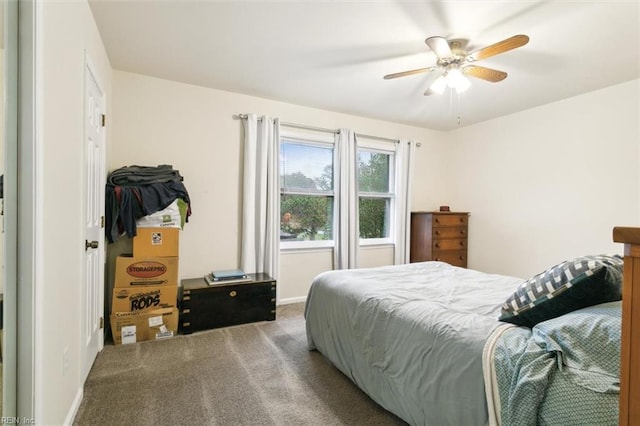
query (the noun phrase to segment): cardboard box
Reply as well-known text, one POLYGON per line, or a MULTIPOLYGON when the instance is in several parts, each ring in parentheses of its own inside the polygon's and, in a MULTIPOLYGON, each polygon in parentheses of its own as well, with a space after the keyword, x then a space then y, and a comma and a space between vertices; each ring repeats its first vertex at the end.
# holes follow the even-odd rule
POLYGON ((173 307, 177 307, 177 300, 178 286, 138 286, 140 287, 114 288, 113 293, 111 309, 111 313, 122 312, 143 312, 155 310, 160 308, 173 307))
POLYGON ((142 341, 163 339, 172 337, 177 334, 179 312, 177 308, 165 308, 146 312, 117 312, 112 314, 110 318, 113 340, 116 345, 134 343, 142 341))
POLYGON ((157 228, 137 228, 137 234, 133 239, 133 255, 136 257, 179 257, 179 228, 157 228))
POLYGON ((178 280, 178 257, 133 257, 130 255, 122 255, 116 257, 114 287, 123 287, 153 285, 158 285, 177 286, 178 280))

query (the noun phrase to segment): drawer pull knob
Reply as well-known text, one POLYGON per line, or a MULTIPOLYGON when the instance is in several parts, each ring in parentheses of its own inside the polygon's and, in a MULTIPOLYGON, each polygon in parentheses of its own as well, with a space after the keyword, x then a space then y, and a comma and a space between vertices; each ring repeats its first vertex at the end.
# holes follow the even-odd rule
POLYGON ((461 235, 464 235, 465 233, 464 229, 463 231, 462 229, 460 232, 461 235))
POLYGON ((436 257, 435 260, 437 261, 441 261, 439 260, 441 259, 436 257))
POLYGON ((190 313, 190 309, 183 309, 183 314, 186 314, 190 313))
POLYGON ((183 327, 188 327, 190 326, 190 322, 184 322, 183 325, 183 327))
POLYGON ((464 242, 462 241, 460 241, 460 246, 464 247, 464 242))
POLYGON ((436 243, 435 246, 437 248, 441 247, 440 246, 439 243, 436 243))
POLYGON ((440 231, 436 230, 435 233, 436 235, 440 235, 440 231))
POLYGON ((230 292, 229 295, 231 297, 235 297, 237 294, 238 293, 234 290, 230 292))
POLYGON ((464 223, 464 218, 460 218, 460 222, 463 223, 464 223))
POLYGON ((464 260, 464 256, 460 256, 459 259, 460 260, 464 260))
POLYGON ((183 299, 183 301, 187 301, 190 300, 190 296, 184 296, 183 299))
POLYGON ((438 218, 436 218, 435 221, 436 223, 440 223, 438 218))

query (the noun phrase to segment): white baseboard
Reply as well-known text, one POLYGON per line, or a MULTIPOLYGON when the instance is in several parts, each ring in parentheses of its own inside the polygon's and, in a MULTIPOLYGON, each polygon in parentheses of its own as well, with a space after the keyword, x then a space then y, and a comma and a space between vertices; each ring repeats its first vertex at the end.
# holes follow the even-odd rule
POLYGON ((76 395, 63 424, 66 426, 72 425, 74 421, 82 401, 83 397, 83 389, 81 386, 76 395))
POLYGON ((282 299, 277 302, 277 305, 283 305, 295 303, 304 302, 306 301, 306 296, 302 296, 300 297, 296 297, 292 298, 282 299))

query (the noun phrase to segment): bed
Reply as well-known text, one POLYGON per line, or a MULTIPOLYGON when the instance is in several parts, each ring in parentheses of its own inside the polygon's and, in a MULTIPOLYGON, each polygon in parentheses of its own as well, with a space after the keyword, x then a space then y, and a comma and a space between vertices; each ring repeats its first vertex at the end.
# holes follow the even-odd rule
POLYGON ((590 257, 564 262, 528 280, 454 267, 442 262, 426 262, 384 267, 324 272, 314 279, 307 298, 305 314, 309 348, 320 352, 376 402, 410 424, 420 425, 553 424, 633 424, 638 414, 628 402, 640 396, 636 385, 638 381, 637 350, 639 331, 630 328, 638 322, 629 304, 640 296, 632 291, 634 279, 640 282, 640 229, 616 228, 613 240, 625 243, 624 282, 622 286, 622 260, 615 257, 590 257), (523 302, 546 277, 556 277, 560 266, 570 279, 569 283, 542 296, 523 302), (560 300, 562 313, 549 314, 549 306, 558 306, 560 300), (583 275, 582 264, 595 268, 583 275), (625 302, 619 302, 621 290, 625 302), (594 289, 605 294, 589 293, 594 289))

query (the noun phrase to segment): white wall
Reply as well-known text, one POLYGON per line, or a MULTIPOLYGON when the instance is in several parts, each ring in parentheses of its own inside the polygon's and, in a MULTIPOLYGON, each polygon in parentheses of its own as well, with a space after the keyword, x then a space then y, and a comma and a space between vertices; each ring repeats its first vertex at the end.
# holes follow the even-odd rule
POLYGON ((485 271, 527 277, 563 260, 587 254, 622 253, 622 246, 612 242, 612 228, 617 225, 637 226, 640 219, 640 186, 639 181, 640 145, 640 81, 637 80, 454 131, 447 135, 450 150, 444 155, 451 160, 447 177, 452 181, 450 203, 457 209, 470 212, 469 267, 485 271))
MULTIPOLYGON (((281 252, 280 278, 279 282, 286 284, 278 287, 278 300, 282 303, 296 302, 305 300, 309 286, 313 278, 320 273, 333 269, 333 249, 313 249, 281 252)), ((394 264, 394 250, 392 246, 384 245, 382 246, 364 246, 360 247, 358 258, 358 267, 363 268, 394 264)))
MULTIPOLYGON (((283 121, 335 129, 345 127, 369 135, 410 138, 423 144, 417 151, 416 168, 421 169, 420 180, 414 187, 414 198, 416 205, 438 204, 439 192, 424 189, 435 188, 442 170, 440 166, 443 134, 439 132, 311 108, 154 78, 115 70, 113 84, 113 148, 109 170, 128 165, 146 165, 171 164, 182 173, 192 202, 193 214, 181 235, 180 246, 180 278, 201 276, 213 269, 235 268, 239 265, 242 123, 232 118, 234 114, 252 112, 278 117, 283 121)), ((306 296, 310 281, 318 271, 326 270, 332 255, 321 254, 310 260, 308 252, 296 254, 288 252, 282 258, 282 269, 278 291, 280 300, 293 299, 306 296)), ((375 251, 365 250, 363 262, 368 265, 385 261, 390 256, 381 256, 375 251), (365 257, 371 252, 372 258, 365 257)))
POLYGON ((82 0, 39 2, 42 13, 36 31, 39 35, 41 57, 37 70, 40 79, 35 83, 38 94, 37 104, 39 121, 37 148, 42 164, 36 171, 38 185, 36 193, 43 209, 38 214, 35 293, 36 301, 35 335, 36 367, 35 383, 36 395, 36 419, 39 424, 59 424, 70 420, 82 394, 80 363, 82 302, 80 297, 83 286, 84 222, 83 170, 84 82, 85 52, 90 58, 103 84, 108 103, 110 96, 111 68, 87 2, 82 0), (69 348, 69 370, 63 375, 63 348, 69 348))

